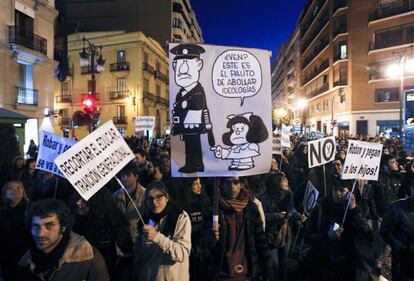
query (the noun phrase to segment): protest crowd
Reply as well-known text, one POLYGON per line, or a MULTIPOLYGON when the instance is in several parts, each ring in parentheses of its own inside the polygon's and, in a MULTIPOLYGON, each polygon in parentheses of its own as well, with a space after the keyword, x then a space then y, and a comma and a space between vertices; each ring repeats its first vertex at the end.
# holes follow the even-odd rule
POLYGON ((273 155, 269 173, 245 177, 211 178, 181 178, 171 177, 169 138, 150 142, 133 136, 125 139, 136 157, 117 174, 125 189, 114 178, 87 201, 80 196, 67 180, 54 174, 36 169, 36 154, 32 147, 26 158, 15 157, 3 182, 0 215, 0 280, 7 281, 31 280, 162 281, 202 281, 207 280, 228 281, 257 280, 298 281, 302 280, 317 281, 383 280, 414 281, 414 160, 402 149, 399 139, 358 137, 336 138, 336 151, 334 160, 322 165, 308 168, 309 139, 303 136, 291 135, 291 147, 279 155, 273 155), (378 180, 345 180, 341 179, 350 139, 383 144, 378 180), (316 201, 308 207, 310 195, 318 193, 316 201), (215 186, 219 187, 220 196, 214 197, 215 186))

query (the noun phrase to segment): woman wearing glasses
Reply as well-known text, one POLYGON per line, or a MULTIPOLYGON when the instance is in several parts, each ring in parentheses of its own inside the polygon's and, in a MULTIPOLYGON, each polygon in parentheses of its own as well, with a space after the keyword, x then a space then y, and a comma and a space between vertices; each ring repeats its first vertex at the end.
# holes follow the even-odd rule
POLYGON ((189 281, 189 256, 191 249, 191 222, 188 214, 172 201, 169 195, 167 187, 161 182, 153 182, 148 185, 145 193, 144 210, 144 224, 140 223, 138 227, 139 231, 136 239, 135 248, 134 267, 133 280, 145 281, 148 280, 178 280, 189 281))

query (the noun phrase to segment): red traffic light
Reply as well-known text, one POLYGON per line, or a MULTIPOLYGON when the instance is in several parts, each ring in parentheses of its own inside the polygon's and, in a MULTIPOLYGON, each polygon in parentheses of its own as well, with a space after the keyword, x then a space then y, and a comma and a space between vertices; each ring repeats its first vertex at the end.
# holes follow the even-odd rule
POLYGON ((83 111, 87 113, 91 113, 95 112, 97 108, 96 105, 96 97, 92 96, 87 96, 82 102, 84 106, 83 111))

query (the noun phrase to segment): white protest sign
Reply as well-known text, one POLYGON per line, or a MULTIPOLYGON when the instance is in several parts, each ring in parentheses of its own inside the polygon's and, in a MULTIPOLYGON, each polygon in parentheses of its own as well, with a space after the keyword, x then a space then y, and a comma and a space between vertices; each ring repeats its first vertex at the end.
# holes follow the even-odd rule
POLYGON ((309 181, 308 180, 303 202, 304 211, 308 216, 316 204, 319 193, 319 192, 313 184, 309 181))
POLYGON ((135 132, 138 132, 148 130, 154 130, 155 121, 155 117, 153 116, 137 116, 136 118, 135 125, 136 123, 135 132))
POLYGON ((331 161, 335 159, 336 148, 335 141, 335 137, 329 137, 308 142, 308 164, 309 168, 322 165, 331 161))
POLYGON ((377 181, 379 173, 382 150, 383 145, 381 144, 360 141, 350 140, 342 174, 342 179, 359 179, 372 180, 377 181))
POLYGON ((44 131, 40 131, 40 141, 38 155, 36 163, 36 168, 44 171, 49 172, 64 177, 64 176, 58 168, 54 162, 55 158, 66 151, 74 145, 76 144, 76 141, 51 133, 44 131))
POLYGON ((128 146, 122 136, 114 125, 111 119, 110 120, 64 153, 55 159, 55 163, 81 196, 87 200, 101 188, 125 166, 130 161, 134 158, 134 154, 128 146))
POLYGON ((174 177, 246 176, 264 173, 268 172, 272 156, 272 123, 271 92, 271 77, 269 52, 264 50, 188 43, 171 43, 169 47, 169 60, 170 64, 169 73, 171 125, 171 172, 174 177))
POLYGON ((273 131, 273 138, 272 153, 275 154, 282 154, 281 139, 280 132, 278 130, 274 130, 276 131, 273 131))
POLYGON ((281 144, 282 147, 286 147, 289 148, 291 147, 290 136, 289 137, 290 131, 290 127, 283 125, 282 126, 281 144))

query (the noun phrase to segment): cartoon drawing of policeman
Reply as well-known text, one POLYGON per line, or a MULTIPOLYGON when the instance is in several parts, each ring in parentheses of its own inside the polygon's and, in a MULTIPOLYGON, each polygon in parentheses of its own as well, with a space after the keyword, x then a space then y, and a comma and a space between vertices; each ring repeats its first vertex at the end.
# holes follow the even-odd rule
POLYGON ((215 143, 205 93, 203 88, 199 82, 200 72, 203 66, 203 60, 199 58, 201 54, 205 52, 205 49, 198 45, 192 44, 180 44, 171 49, 170 52, 175 55, 172 65, 175 75, 175 84, 181 87, 175 99, 172 114, 172 135, 180 135, 181 140, 185 142, 185 165, 179 169, 179 172, 186 173, 203 172, 204 168, 202 151, 200 135, 207 133, 210 147, 215 145, 215 143))
POLYGON ((260 155, 260 148, 258 144, 264 141, 268 138, 268 132, 262 119, 258 116, 250 112, 236 115, 232 114, 227 117, 229 120, 226 126, 230 131, 223 134, 222 139, 223 143, 232 147, 224 148, 219 145, 211 148, 214 153, 216 158, 223 159, 232 159, 231 164, 228 168, 228 170, 246 170, 255 167, 253 158, 260 155))

